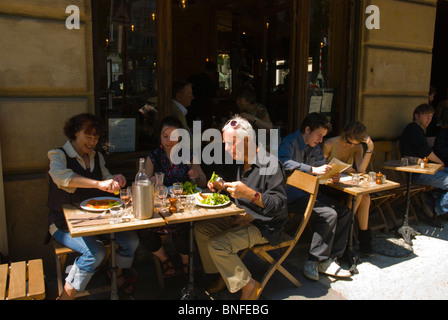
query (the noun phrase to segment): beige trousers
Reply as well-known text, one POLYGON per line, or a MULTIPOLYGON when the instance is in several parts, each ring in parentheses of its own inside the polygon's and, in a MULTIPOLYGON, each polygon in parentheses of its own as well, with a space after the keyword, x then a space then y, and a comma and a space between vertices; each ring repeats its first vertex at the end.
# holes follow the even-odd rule
POLYGON ((269 241, 262 236, 258 228, 249 223, 244 225, 232 227, 229 223, 231 219, 225 218, 220 219, 197 221, 194 226, 194 232, 197 245, 205 273, 220 273, 227 286, 228 290, 232 293, 236 292, 246 285, 251 278, 251 274, 237 254, 239 251, 253 246, 257 244, 263 244, 269 241))

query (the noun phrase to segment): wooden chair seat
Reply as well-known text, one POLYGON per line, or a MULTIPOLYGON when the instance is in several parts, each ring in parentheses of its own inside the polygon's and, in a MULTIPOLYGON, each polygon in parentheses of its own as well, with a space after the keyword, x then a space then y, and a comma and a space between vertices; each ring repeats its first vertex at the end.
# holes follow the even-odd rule
MULTIPOLYGON (((71 249, 67 247, 52 239, 53 246, 55 255, 57 274, 58 292, 59 296, 62 294, 64 286, 64 281, 63 276, 65 272, 65 265, 68 254, 79 254, 78 252, 71 249)), ((111 288, 110 284, 102 287, 94 288, 87 288, 86 290, 77 292, 75 297, 77 298, 101 293, 110 292, 111 288)), ((106 254, 105 258, 102 263, 98 269, 101 269, 107 262, 110 256, 110 252, 111 246, 109 242, 103 241, 106 248, 106 254)))
POLYGON ((309 174, 295 170, 292 175, 288 177, 287 184, 300 189, 310 194, 306 210, 305 210, 303 218, 297 227, 293 237, 283 232, 282 237, 282 242, 277 245, 266 244, 260 245, 256 245, 243 251, 240 256, 242 259, 250 250, 260 259, 270 265, 263 277, 261 281, 261 287, 258 298, 275 271, 279 271, 283 275, 296 286, 300 287, 301 283, 288 271, 282 266, 282 264, 296 245, 307 225, 313 209, 317 195, 319 186, 318 178, 309 174), (284 250, 277 258, 273 258, 269 253, 269 251, 276 250, 279 249, 284 250))
POLYGON ((23 261, 0 265, 0 300, 41 300, 45 298, 45 284, 42 259, 35 259, 27 262, 23 261))

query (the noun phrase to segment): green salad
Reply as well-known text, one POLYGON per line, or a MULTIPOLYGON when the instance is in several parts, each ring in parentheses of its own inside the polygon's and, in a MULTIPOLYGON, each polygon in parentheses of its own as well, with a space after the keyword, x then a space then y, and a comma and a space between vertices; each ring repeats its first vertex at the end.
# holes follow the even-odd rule
POLYGON ((201 203, 207 205, 213 205, 211 206, 223 204, 228 202, 229 201, 229 197, 226 195, 215 193, 208 195, 207 198, 200 200, 201 203))
POLYGON ((189 195, 194 194, 198 192, 197 188, 197 184, 193 183, 189 181, 186 181, 183 185, 183 194, 185 195, 189 195))
POLYGON ((213 172, 211 177, 209 181, 212 182, 216 181, 219 177, 219 175, 218 175, 214 172, 213 172))

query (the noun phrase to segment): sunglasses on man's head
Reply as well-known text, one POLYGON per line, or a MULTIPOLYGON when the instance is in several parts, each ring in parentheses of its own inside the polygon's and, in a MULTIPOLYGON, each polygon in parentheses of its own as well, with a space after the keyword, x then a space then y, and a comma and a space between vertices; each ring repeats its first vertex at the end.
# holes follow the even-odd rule
POLYGON ((242 126, 241 125, 237 120, 228 120, 225 125, 224 127, 227 127, 225 126, 230 125, 233 129, 237 130, 236 129, 239 127, 246 131, 248 130, 242 126))

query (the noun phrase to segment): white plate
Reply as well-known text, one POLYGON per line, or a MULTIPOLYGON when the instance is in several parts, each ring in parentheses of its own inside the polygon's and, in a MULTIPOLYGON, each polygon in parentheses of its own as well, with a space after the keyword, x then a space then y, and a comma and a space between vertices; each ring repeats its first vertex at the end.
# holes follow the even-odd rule
MULTIPOLYGON (((202 189, 198 187, 196 187, 196 191, 197 189, 196 193, 193 194, 196 194, 200 192, 202 192, 202 189)), ((171 191, 172 187, 173 186, 169 186, 168 189, 168 193, 171 191)))
POLYGON ((108 209, 96 209, 88 207, 87 208, 87 203, 91 200, 98 200, 111 199, 120 202, 120 204, 113 207, 124 205, 123 204, 121 200, 121 199, 113 197, 109 197, 105 196, 107 197, 98 197, 90 198, 81 202, 80 207, 85 210, 89 211, 98 212, 102 212, 108 209))
MULTIPOLYGON (((204 207, 213 208, 223 207, 229 204, 230 202, 230 200, 222 204, 216 205, 210 205, 201 203, 200 199, 202 199, 199 195, 199 193, 196 193, 195 196, 195 201, 196 205, 197 205, 204 207)), ((214 193, 203 193, 203 195, 208 196, 208 195, 212 195, 214 193)))

